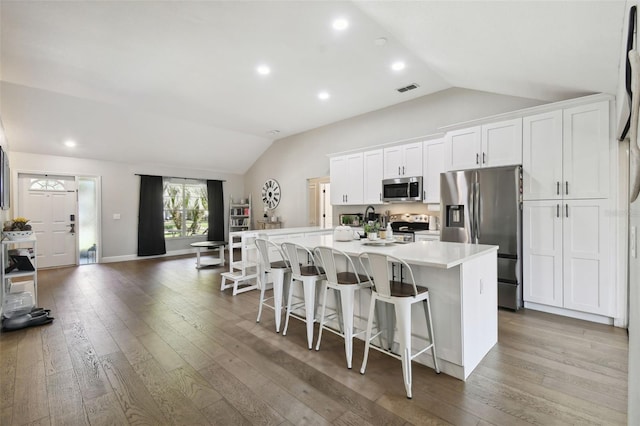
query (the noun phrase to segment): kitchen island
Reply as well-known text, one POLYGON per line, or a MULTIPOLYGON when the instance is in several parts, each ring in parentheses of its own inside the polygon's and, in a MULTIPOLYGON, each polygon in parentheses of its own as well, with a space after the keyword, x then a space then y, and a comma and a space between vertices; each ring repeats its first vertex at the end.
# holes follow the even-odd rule
MULTIPOLYGON (((367 240, 358 240, 342 242, 334 241, 332 235, 308 235, 290 240, 311 249, 317 246, 327 246, 342 250, 354 258, 364 252, 384 253, 402 259, 412 266, 417 285, 429 287, 437 354, 441 371, 462 380, 466 379, 482 359, 497 342, 497 246, 468 244, 433 241, 425 241, 406 244, 387 243, 382 241, 373 244, 367 240)), ((425 346, 426 326, 422 307, 417 307, 412 313, 414 347, 425 346)), ((369 292, 360 292, 355 306, 356 324, 364 330, 370 299, 369 292)), ((414 360, 433 367, 431 356, 427 352, 414 360)), ((285 235, 278 242, 288 241, 285 235)))

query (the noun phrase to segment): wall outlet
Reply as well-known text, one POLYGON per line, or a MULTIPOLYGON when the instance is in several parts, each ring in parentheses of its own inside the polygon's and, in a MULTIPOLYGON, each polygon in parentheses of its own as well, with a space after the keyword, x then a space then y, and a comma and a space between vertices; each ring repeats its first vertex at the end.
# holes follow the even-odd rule
POLYGON ((633 258, 637 258, 637 230, 636 226, 631 226, 630 229, 630 256, 633 258))

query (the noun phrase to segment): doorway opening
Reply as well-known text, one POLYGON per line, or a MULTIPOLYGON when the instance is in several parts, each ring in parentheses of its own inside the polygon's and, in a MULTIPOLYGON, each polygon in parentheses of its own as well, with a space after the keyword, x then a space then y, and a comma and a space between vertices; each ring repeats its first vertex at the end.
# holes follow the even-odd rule
POLYGON ((329 228, 333 227, 333 215, 332 206, 330 200, 330 177, 326 177, 314 178, 308 179, 308 224, 311 226, 319 226, 325 228, 329 228))
POLYGON ((100 236, 100 225, 99 186, 100 182, 99 177, 95 177, 80 176, 78 179, 78 234, 79 256, 79 265, 98 263, 101 256, 99 236, 100 236))

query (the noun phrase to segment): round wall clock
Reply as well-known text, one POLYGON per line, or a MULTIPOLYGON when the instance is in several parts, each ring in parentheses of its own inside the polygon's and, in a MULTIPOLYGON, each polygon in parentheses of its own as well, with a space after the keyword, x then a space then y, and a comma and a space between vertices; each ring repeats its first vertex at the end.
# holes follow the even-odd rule
POLYGON ((270 209, 275 209, 278 205, 280 201, 281 197, 281 191, 280 186, 276 180, 272 179, 267 179, 263 185, 262 190, 262 200, 266 207, 270 209))

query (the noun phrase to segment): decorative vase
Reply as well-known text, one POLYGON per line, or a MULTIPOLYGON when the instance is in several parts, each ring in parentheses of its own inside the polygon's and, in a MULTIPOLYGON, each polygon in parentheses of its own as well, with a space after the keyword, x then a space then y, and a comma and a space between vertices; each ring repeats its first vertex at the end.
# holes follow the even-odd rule
POLYGON ((3 237, 9 240, 14 241, 27 240, 31 238, 34 231, 30 230, 28 231, 2 231, 2 233, 3 237))

